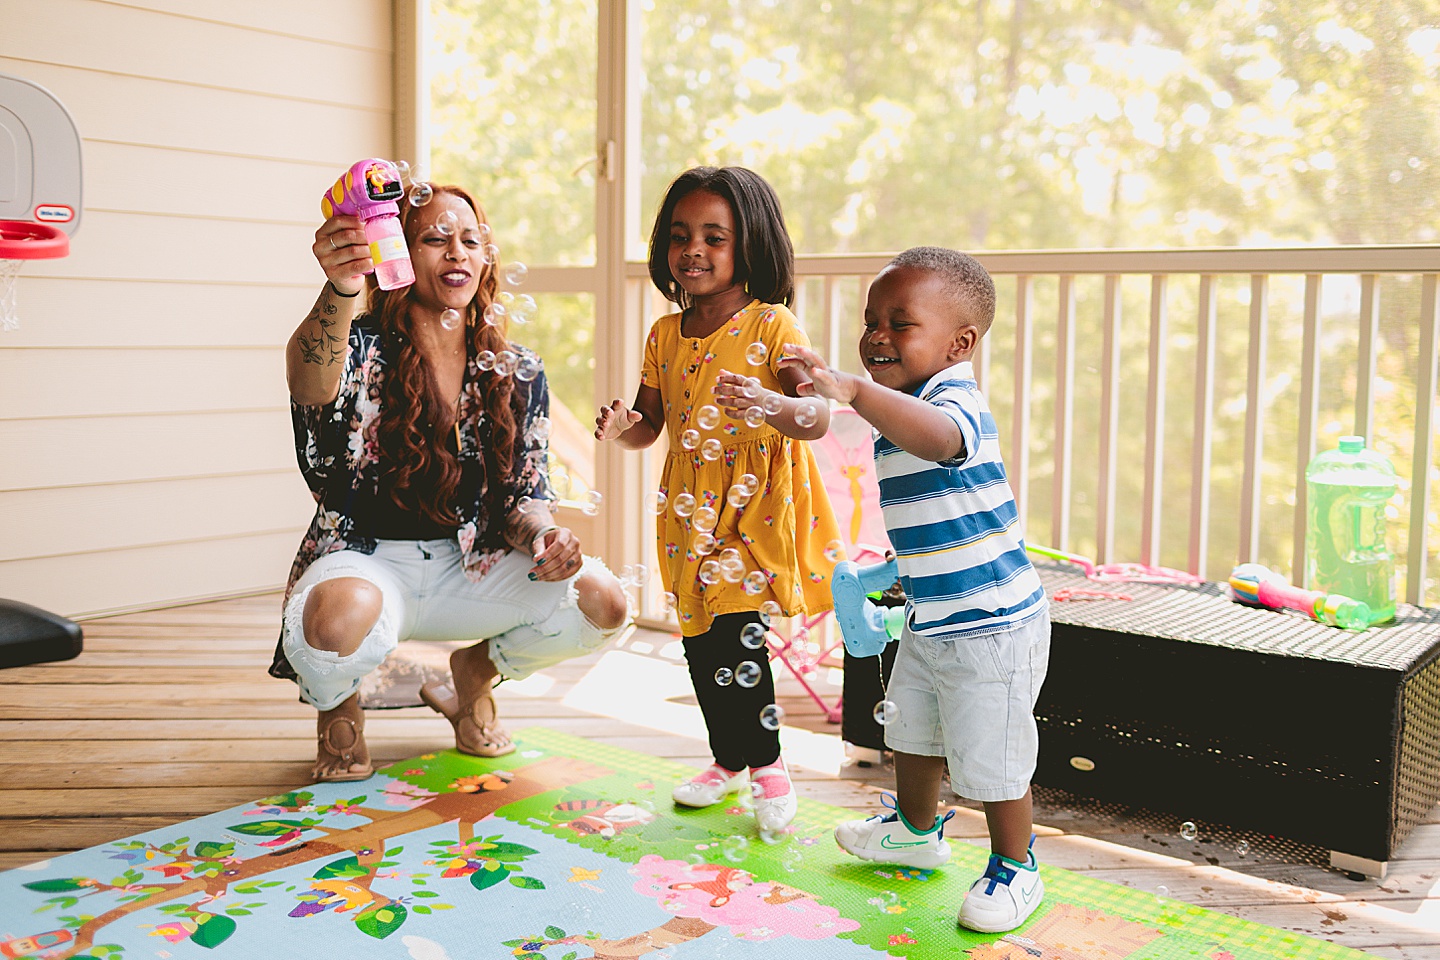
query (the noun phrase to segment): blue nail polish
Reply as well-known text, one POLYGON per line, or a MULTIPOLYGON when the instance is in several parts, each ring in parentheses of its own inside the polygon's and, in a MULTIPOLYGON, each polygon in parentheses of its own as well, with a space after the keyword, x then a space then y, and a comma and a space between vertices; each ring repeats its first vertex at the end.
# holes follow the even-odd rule
POLYGON ((536 581, 536 574, 532 572, 528 574, 528 578, 532 581, 536 581))

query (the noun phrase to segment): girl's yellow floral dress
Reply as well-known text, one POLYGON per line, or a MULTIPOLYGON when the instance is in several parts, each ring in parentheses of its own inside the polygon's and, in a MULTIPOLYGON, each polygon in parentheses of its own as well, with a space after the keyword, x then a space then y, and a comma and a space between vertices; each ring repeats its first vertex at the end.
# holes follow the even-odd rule
POLYGON ((776 600, 785 616, 818 613, 832 608, 830 575, 838 558, 839 530, 808 443, 786 437, 764 422, 757 429, 719 409, 719 421, 712 429, 702 429, 695 418, 703 407, 714 404, 713 388, 721 369, 757 378, 767 390, 782 390, 776 373, 786 343, 810 346, 794 315, 784 305, 770 305, 754 300, 705 339, 682 337, 679 312, 657 319, 647 339, 641 382, 660 391, 670 446, 659 487, 667 499, 657 530, 658 563, 666 590, 675 593, 682 635, 695 636, 707 631, 714 615, 757 610, 765 600, 776 600), (700 582, 699 565, 730 547, 737 547, 748 571, 761 570, 769 584, 756 596, 721 576, 714 585, 700 582), (697 508, 708 505, 718 513, 713 554, 704 557, 695 554, 693 516, 679 517, 673 504, 681 493, 693 494, 697 508), (733 507, 726 498, 731 488, 748 472, 760 482, 756 493, 743 507, 733 507), (716 460, 705 460, 700 443, 688 451, 682 444, 682 434, 693 427, 702 440, 717 439, 723 452, 716 460), (762 365, 751 365, 746 352, 757 341, 766 347, 762 365))

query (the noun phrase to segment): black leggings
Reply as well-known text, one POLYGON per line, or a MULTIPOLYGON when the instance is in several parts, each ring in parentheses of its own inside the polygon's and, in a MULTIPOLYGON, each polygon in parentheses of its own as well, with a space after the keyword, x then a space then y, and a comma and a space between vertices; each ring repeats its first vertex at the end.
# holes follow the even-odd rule
POLYGON ((780 756, 779 732, 762 726, 760 715, 764 707, 775 703, 775 686, 766 647, 750 649, 741 644, 740 635, 745 625, 762 622, 757 611, 717 615, 707 633, 683 639, 683 645, 693 686, 706 723, 710 746, 716 763, 731 771, 764 766, 775 762, 780 756), (755 663, 760 668, 760 680, 750 689, 735 681, 723 686, 716 683, 714 674, 722 667, 734 672, 745 660, 755 663))

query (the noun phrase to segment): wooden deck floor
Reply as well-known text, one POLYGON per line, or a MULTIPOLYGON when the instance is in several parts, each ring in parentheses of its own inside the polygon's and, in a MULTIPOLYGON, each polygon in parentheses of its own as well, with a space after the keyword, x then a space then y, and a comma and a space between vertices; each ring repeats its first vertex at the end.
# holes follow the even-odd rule
MULTIPOLYGON (((309 782, 315 713, 296 700, 293 686, 264 676, 274 642, 278 596, 268 595, 88 621, 84 655, 71 662, 3 671, 0 682, 0 870, 187 819, 309 782)), ((1384 957, 1440 959, 1440 808, 1407 839, 1384 882, 1356 879, 1317 865, 1319 852, 1272 838, 1207 830, 1190 843, 1178 834, 1180 818, 1037 791, 1037 849, 1042 862, 1145 890, 1167 887, 1170 896, 1229 914, 1331 940, 1384 957), (1235 852, 1241 839, 1251 847, 1244 857, 1235 852)), ((540 725, 695 765, 709 759, 674 637, 640 630, 623 644, 498 691, 502 714, 511 726, 540 725)), ((837 731, 792 680, 783 679, 779 699, 787 711, 786 750, 803 796, 867 812, 876 809, 878 790, 892 786, 889 770, 846 764, 837 731)), ((391 762, 451 743, 449 724, 426 708, 369 713, 366 732, 377 762, 391 762)), ((984 816, 962 806, 946 834, 984 845, 984 816)))

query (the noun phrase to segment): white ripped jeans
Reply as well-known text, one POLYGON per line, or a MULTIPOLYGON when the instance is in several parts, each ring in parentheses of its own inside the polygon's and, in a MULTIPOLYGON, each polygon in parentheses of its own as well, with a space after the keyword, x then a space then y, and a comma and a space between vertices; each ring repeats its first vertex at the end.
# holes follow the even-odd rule
POLYGON ((567 659, 593 651, 624 627, 605 631, 590 622, 578 606, 575 582, 584 573, 607 570, 600 560, 587 556, 575 576, 558 582, 533 581, 527 576, 534 560, 519 551, 508 552, 478 581, 471 581, 464 573, 458 541, 448 539, 421 541, 380 540, 373 555, 343 549, 318 558, 298 580, 284 612, 283 651, 298 676, 301 697, 321 711, 333 709, 357 691, 364 677, 379 666, 402 640, 460 641, 489 639, 490 658, 503 677, 517 679, 567 659), (304 609, 311 590, 322 581, 350 576, 373 583, 383 595, 381 615, 355 652, 346 656, 310 646, 304 639, 304 609))

